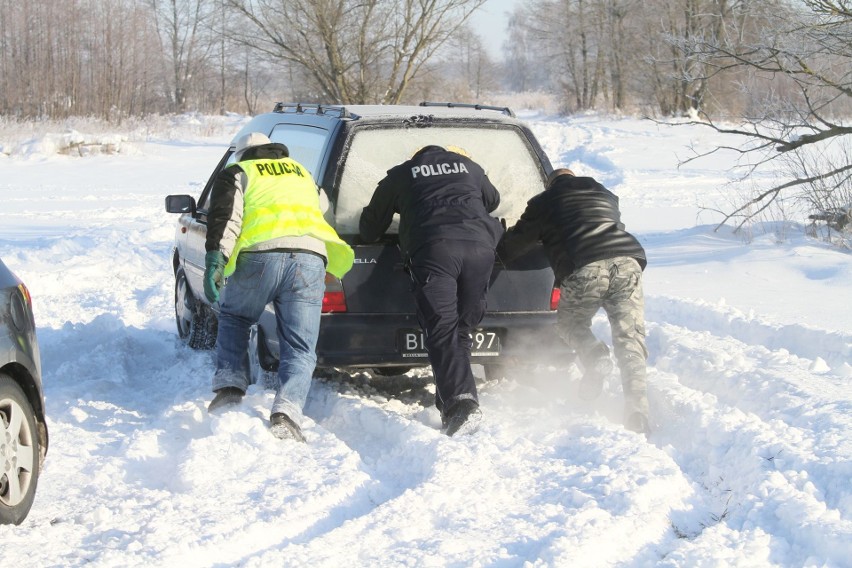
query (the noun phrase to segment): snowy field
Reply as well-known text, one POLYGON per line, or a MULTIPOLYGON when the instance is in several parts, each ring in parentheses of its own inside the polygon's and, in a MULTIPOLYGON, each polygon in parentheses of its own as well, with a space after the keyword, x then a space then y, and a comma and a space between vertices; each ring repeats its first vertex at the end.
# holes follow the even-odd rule
MULTIPOLYGON (((528 112, 519 115, 529 121, 554 164, 596 177, 621 196, 625 222, 647 249, 650 264, 645 274, 652 434, 647 440, 620 425, 622 398, 617 372, 608 378, 602 398, 589 405, 576 399, 579 371, 541 363, 533 373, 479 385, 485 421, 480 433, 455 440, 441 434, 426 370, 379 382, 366 373, 339 373, 315 382, 307 408, 306 445, 274 439, 265 425, 274 393, 254 385, 240 408, 210 418, 212 353, 191 351, 180 342, 174 329, 170 259, 176 217, 162 210, 166 193, 198 193, 243 118, 200 118, 115 139, 119 154, 72 156, 56 153, 56 139, 86 135, 58 132, 0 141, 0 258, 27 283, 33 295, 43 367, 51 445, 34 505, 22 526, 0 526, 0 557, 4 566, 37 567, 349 566, 468 567, 843 567, 852 565, 852 254, 807 236, 803 222, 758 226, 744 239, 706 209, 723 205, 744 186, 726 186, 733 155, 719 155, 678 167, 690 144, 735 143, 703 128, 659 126, 639 119, 553 118, 528 112)), ((600 313, 594 328, 609 341, 606 319, 600 313)), ((755 183, 773 183, 771 171, 755 183)))

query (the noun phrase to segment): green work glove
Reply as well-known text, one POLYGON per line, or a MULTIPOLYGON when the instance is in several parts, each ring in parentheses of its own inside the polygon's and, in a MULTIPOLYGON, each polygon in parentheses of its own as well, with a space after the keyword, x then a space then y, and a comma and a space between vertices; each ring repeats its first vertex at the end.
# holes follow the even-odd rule
POLYGON ((206 298, 212 303, 219 302, 219 291, 222 287, 224 282, 224 269, 226 264, 226 260, 224 256, 219 250, 207 252, 205 258, 204 290, 206 298))

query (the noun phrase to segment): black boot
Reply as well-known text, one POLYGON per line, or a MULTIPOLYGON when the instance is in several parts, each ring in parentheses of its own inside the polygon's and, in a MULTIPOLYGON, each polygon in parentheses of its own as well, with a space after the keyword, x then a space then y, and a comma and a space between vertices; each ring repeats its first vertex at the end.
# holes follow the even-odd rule
POLYGON ((239 404, 244 396, 245 392, 236 387, 224 387, 214 391, 217 394, 207 407, 208 412, 212 412, 220 408, 227 406, 239 404))
POLYGON ((586 368, 578 389, 578 397, 585 401, 591 401, 597 399, 602 392, 604 381, 614 367, 610 357, 607 355, 598 359, 586 368))
POLYGON ((648 417, 640 412, 633 412, 627 419, 625 423, 626 428, 634 432, 642 434, 647 437, 650 433, 650 429, 648 417))
POLYGON ((290 417, 283 413, 278 412, 271 415, 270 420, 270 428, 272 433, 276 438, 283 439, 291 439, 304 443, 306 440, 299 427, 290 417))
POLYGON ((451 437, 457 434, 463 435, 475 433, 479 428, 482 417, 482 413, 477 402, 471 399, 462 399, 449 408, 443 417, 443 423, 446 435, 451 437))

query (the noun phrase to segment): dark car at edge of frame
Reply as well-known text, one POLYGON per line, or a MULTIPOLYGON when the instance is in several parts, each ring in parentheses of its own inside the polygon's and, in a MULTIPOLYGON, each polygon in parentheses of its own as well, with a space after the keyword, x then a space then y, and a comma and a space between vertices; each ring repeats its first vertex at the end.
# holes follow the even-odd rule
POLYGON ((48 431, 45 416, 45 406, 41 375, 41 364, 30 293, 25 284, 0 259, 0 524, 20 524, 27 516, 33 504, 48 445, 48 431))

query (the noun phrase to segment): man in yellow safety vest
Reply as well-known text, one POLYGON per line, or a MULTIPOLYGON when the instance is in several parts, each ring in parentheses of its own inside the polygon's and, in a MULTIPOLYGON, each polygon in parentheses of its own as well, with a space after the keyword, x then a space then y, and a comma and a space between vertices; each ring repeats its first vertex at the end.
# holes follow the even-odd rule
POLYGON ((280 438, 305 441, 301 428, 304 408, 316 362, 315 350, 319 329, 326 271, 340 278, 352 267, 354 252, 323 218, 317 186, 308 170, 290 157, 286 145, 272 142, 264 133, 251 132, 236 142, 235 162, 221 171, 213 185, 208 218, 204 286, 206 298, 220 307, 216 351, 216 369, 212 381, 215 396, 207 408, 209 412, 241 402, 249 384, 248 349, 250 328, 257 322, 267 304, 272 303, 276 313, 280 350, 277 391, 271 410, 270 423, 273 434, 280 438))

